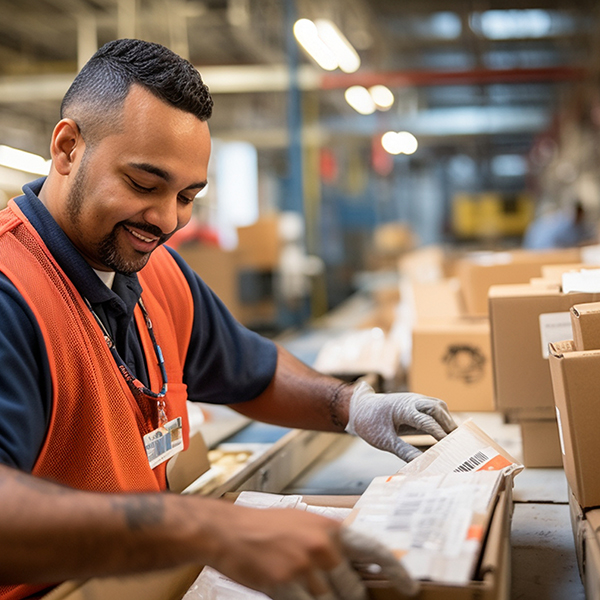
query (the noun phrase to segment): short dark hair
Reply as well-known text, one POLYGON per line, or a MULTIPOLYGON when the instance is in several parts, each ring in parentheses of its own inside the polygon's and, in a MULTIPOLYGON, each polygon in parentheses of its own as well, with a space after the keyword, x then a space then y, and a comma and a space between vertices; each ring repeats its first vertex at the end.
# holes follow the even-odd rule
POLYGON ((86 128, 102 135, 102 124, 107 125, 104 117, 121 109, 133 83, 142 86, 166 103, 194 115, 203 122, 209 119, 212 113, 213 100, 197 69, 189 62, 162 45, 135 39, 121 39, 109 42, 100 48, 84 66, 74 80, 64 97, 61 106, 61 118, 70 117, 76 121, 86 138, 86 128))

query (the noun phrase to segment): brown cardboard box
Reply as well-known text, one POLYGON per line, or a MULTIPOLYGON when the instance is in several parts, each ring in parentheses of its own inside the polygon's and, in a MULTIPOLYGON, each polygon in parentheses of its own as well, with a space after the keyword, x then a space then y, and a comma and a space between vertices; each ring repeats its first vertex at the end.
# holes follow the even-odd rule
POLYGON ((558 428, 556 419, 548 419, 544 420, 525 420, 520 422, 522 439, 522 448, 523 464, 527 467, 533 468, 562 467, 563 465, 558 428))
POLYGON ((279 226, 280 219, 278 214, 264 215, 254 224, 237 228, 238 240, 238 251, 240 267, 268 270, 278 267, 281 245, 279 226))
POLYGON ((579 352, 574 350, 573 342, 551 344, 550 366, 565 472, 569 485, 576 499, 583 508, 600 506, 600 480, 598 476, 600 451, 600 413, 598 409, 598 398, 600 398, 600 350, 579 352))
POLYGON ((493 385, 489 323, 487 319, 450 318, 417 322, 413 328, 412 339, 412 359, 409 375, 409 386, 412 391, 446 400, 450 411, 494 411, 493 385))
POLYGON ((531 278, 540 277, 542 266, 548 264, 570 263, 579 262, 579 250, 574 248, 560 250, 544 251, 530 251, 520 250, 508 252, 486 253, 467 256, 460 260, 457 267, 457 272, 465 302, 467 313, 476 316, 484 316, 488 314, 488 291, 492 285, 528 283, 531 278))
POLYGON ((458 279, 454 278, 446 278, 433 281, 422 282, 418 281, 412 281, 409 287, 409 294, 413 309, 414 321, 419 322, 432 319, 460 317, 464 312, 458 279))
POLYGON ((582 510, 571 491, 569 495, 570 516, 579 571, 585 590, 585 595, 588 600, 600 600, 600 509, 582 510))
MULTIPOLYGON (((432 582, 423 582, 421 591, 414 600, 508 600, 510 596, 510 526, 512 511, 512 500, 511 489, 500 493, 492 519, 477 577, 466 586, 447 586, 436 584, 432 582)), ((370 582, 369 596, 370 600, 400 600, 404 597, 388 587, 382 582, 370 582)))
POLYGON ((584 550, 585 554, 584 561, 584 576, 583 581, 587 600, 600 600, 600 510, 596 509, 585 513, 586 518, 583 522, 584 527, 582 537, 584 541, 584 550))
POLYGON ((495 402, 497 409, 503 412, 517 414, 520 418, 537 419, 555 419, 553 392, 547 358, 547 348, 549 342, 572 338, 569 310, 573 305, 600 300, 600 294, 588 293, 562 294, 559 289, 544 289, 524 284, 491 286, 489 294, 491 335, 495 402))
POLYGON ((576 263, 552 264, 543 265, 541 270, 542 272, 542 277, 547 280, 552 281, 556 284, 560 285, 562 281, 562 275, 565 273, 575 271, 580 271, 583 269, 595 269, 600 267, 594 265, 590 265, 580 262, 576 263))
MULTIPOLYGON (((510 526, 512 511, 512 497, 510 488, 499 493, 476 578, 466 586, 454 586, 423 582, 421 591, 414 600, 508 600, 510 584, 510 526)), ((200 572, 201 567, 187 567, 128 577, 93 579, 82 582, 68 582, 54 589, 44 600, 181 600, 200 572)), ((399 594, 383 581, 368 582, 370 600, 401 600, 405 597, 399 594)), ((321 505, 351 507, 358 497, 331 496, 323 497, 308 496, 303 499, 308 503, 321 505)))
POLYGON ((219 297, 236 318, 240 319, 241 310, 238 277, 238 264, 237 253, 223 250, 219 248, 198 243, 184 245, 178 249, 179 253, 188 264, 219 297))
POLYGON ((401 275, 412 281, 434 281, 444 277, 445 269, 445 251, 441 246, 433 245, 418 248, 410 252, 401 257, 398 262, 398 268, 401 275))
POLYGON ((575 349, 579 351, 600 349, 600 302, 594 303, 595 302, 578 305, 574 305, 571 309, 570 313, 573 332, 573 338, 575 349))

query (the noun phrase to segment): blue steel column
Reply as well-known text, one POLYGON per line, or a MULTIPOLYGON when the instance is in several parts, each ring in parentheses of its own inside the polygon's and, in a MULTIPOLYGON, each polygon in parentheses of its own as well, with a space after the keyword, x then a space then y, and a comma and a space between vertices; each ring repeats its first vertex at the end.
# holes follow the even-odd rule
POLYGON ((286 37, 289 77, 290 81, 288 95, 287 125, 289 138, 288 155, 288 174, 287 189, 282 200, 281 209, 298 212, 304 216, 303 188, 302 125, 302 118, 301 95, 298 78, 299 50, 293 34, 293 26, 296 20, 296 7, 295 0, 285 0, 285 15, 284 22, 286 37))

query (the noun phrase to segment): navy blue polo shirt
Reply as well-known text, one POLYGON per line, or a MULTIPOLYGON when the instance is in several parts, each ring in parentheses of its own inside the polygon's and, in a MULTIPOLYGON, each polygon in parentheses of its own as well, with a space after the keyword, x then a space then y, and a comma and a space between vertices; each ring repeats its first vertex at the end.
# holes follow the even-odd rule
MULTIPOLYGON (((52 407, 52 387, 46 347, 37 321, 29 306, 7 277, 0 273, 0 462, 28 472, 32 470, 45 438, 52 407)), ((189 283, 194 305, 194 317, 190 344, 184 367, 183 381, 187 384, 189 400, 209 403, 230 404, 252 400, 267 387, 275 372, 277 351, 274 343, 245 328, 235 320, 220 300, 174 250, 168 248, 189 283)), ((136 274, 128 275, 116 274, 111 290, 105 285, 58 225, 37 196, 45 179, 40 179, 24 186, 24 195, 15 199, 16 203, 38 232, 63 270, 81 294, 86 297, 113 337, 120 355, 135 375, 147 385, 147 370, 133 314, 136 303, 143 292, 136 274)))

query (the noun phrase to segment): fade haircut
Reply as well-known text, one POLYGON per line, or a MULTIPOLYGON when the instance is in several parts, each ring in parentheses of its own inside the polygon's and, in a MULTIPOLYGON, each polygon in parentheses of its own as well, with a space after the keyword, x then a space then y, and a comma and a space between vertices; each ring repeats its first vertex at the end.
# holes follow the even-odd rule
POLYGON ((92 145, 110 132, 114 132, 120 125, 119 118, 114 116, 121 114, 124 103, 132 85, 137 84, 145 88, 161 100, 179 109, 192 114, 202 121, 209 119, 212 113, 213 102, 207 86, 203 82, 199 72, 189 62, 162 45, 135 39, 120 39, 106 44, 98 50, 84 66, 74 80, 63 99, 61 106, 61 118, 71 118, 76 122, 87 145, 92 145))

